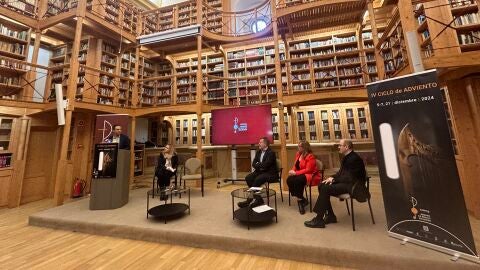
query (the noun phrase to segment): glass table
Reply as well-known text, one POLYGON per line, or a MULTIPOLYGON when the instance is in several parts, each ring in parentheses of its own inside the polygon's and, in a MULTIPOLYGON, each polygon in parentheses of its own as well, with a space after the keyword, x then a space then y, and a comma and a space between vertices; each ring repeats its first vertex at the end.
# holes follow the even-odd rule
POLYGON ((232 201, 232 212, 233 220, 237 219, 243 222, 246 222, 249 230, 251 223, 258 223, 270 221, 275 217, 276 222, 278 223, 277 206, 277 201, 276 194, 275 190, 263 188, 259 191, 249 191, 249 188, 242 188, 231 191, 232 201), (259 213, 254 210, 250 205, 246 207, 235 210, 235 198, 241 199, 245 200, 254 198, 254 196, 260 196, 262 199, 267 200, 267 205, 270 205, 270 197, 274 197, 275 208, 259 213))
POLYGON ((188 214, 190 214, 190 188, 186 187, 176 187, 172 186, 161 190, 157 188, 147 191, 147 220, 150 215, 156 218, 163 219, 165 220, 165 224, 169 218, 181 215, 183 213, 188 210, 188 214), (188 203, 173 202, 173 197, 178 195, 180 199, 182 193, 188 193, 188 203), (150 207, 150 197, 154 198, 158 195, 160 198, 165 197, 161 200, 164 204, 157 205, 151 208, 150 207))

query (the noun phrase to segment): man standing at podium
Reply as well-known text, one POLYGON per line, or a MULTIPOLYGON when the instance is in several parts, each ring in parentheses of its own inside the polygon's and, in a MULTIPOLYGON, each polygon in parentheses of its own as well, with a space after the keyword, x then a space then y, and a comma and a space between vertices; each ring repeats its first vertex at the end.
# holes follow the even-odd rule
MULTIPOLYGON (((259 149, 256 153, 255 157, 252 163, 252 166, 255 170, 251 173, 247 175, 245 179, 249 187, 259 187, 261 186, 270 179, 274 178, 278 178, 278 172, 275 153, 268 147, 270 143, 267 137, 264 137, 259 140, 259 149)), ((263 200, 260 196, 256 196, 254 201, 250 198, 245 201, 237 203, 239 207, 246 207, 252 203, 252 207, 264 204, 263 200)))
POLYGON ((122 127, 119 125, 114 125, 113 128, 113 134, 110 136, 109 136, 107 141, 111 143, 118 143, 119 145, 118 149, 124 149, 129 150, 130 148, 130 140, 128 136, 123 134, 122 133, 122 127))

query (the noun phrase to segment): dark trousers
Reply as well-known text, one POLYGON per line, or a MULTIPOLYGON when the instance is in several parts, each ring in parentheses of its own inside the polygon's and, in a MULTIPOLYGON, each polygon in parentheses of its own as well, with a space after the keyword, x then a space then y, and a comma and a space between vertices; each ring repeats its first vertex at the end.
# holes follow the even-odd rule
POLYGON ((175 173, 170 171, 165 168, 161 168, 156 174, 158 181, 157 179, 157 184, 159 188, 163 188, 169 186, 170 184, 170 179, 174 174, 175 173))
POLYGON ((334 183, 332 184, 323 184, 319 185, 319 196, 313 209, 313 211, 321 217, 323 217, 327 212, 329 216, 330 215, 334 215, 330 200, 330 196, 334 196, 346 193, 349 193, 351 189, 351 185, 346 183, 334 183))
POLYGON ((255 171, 246 176, 245 179, 249 187, 259 187, 263 185, 266 181, 274 179, 279 177, 278 176, 267 173, 262 173, 255 171))
POLYGON ((298 198, 303 198, 303 194, 306 183, 307 185, 307 180, 305 175, 303 174, 301 175, 292 175, 287 178, 287 186, 288 184, 290 194, 298 198))

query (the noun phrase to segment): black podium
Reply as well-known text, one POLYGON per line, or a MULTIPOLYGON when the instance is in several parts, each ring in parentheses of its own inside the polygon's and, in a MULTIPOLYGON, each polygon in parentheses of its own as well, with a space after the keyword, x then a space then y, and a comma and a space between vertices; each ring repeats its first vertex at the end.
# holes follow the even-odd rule
POLYGON ((130 150, 118 149, 118 144, 96 144, 95 147, 94 170, 91 184, 90 207, 89 205, 90 210, 99 210, 120 208, 128 202, 129 192, 130 158, 130 150))

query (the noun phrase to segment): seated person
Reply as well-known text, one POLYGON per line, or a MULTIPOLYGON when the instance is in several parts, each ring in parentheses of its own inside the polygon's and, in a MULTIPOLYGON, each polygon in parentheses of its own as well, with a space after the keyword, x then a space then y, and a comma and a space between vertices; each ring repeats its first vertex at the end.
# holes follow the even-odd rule
POLYGON ((160 155, 158 159, 155 175, 157 178, 157 185, 160 190, 164 189, 170 185, 170 179, 175 173, 178 163, 178 157, 175 151, 173 145, 167 144, 164 149, 160 155))
POLYGON ((320 181, 322 177, 316 165, 316 159, 312 152, 311 148, 309 143, 305 141, 301 141, 298 145, 298 152, 296 153, 295 162, 293 168, 289 171, 289 175, 287 179, 287 184, 290 192, 292 196, 297 197, 298 201, 298 205, 300 214, 305 214, 305 206, 308 205, 308 200, 303 196, 303 192, 306 184, 317 185, 320 181))
MULTIPOLYGON (((278 178, 278 172, 275 153, 268 147, 270 143, 267 137, 262 137, 259 141, 258 145, 259 149, 256 154, 252 163, 252 167, 255 168, 253 172, 247 175, 245 179, 249 187, 259 187, 261 186, 270 179, 274 178, 278 178)), ((245 201, 237 203, 239 207, 247 207, 251 202, 253 207, 264 204, 263 199, 259 196, 255 196, 255 201, 252 203, 253 199, 251 197, 245 201)))
POLYGON ((325 228, 325 224, 336 223, 337 221, 330 202, 330 196, 334 196, 351 192, 353 186, 356 181, 364 181, 366 174, 364 163, 360 156, 353 151, 353 144, 350 140, 342 139, 338 147, 340 154, 344 155, 341 164, 340 170, 335 174, 322 182, 319 188, 319 195, 313 211, 318 215, 311 220, 305 222, 305 226, 313 228, 325 228))

